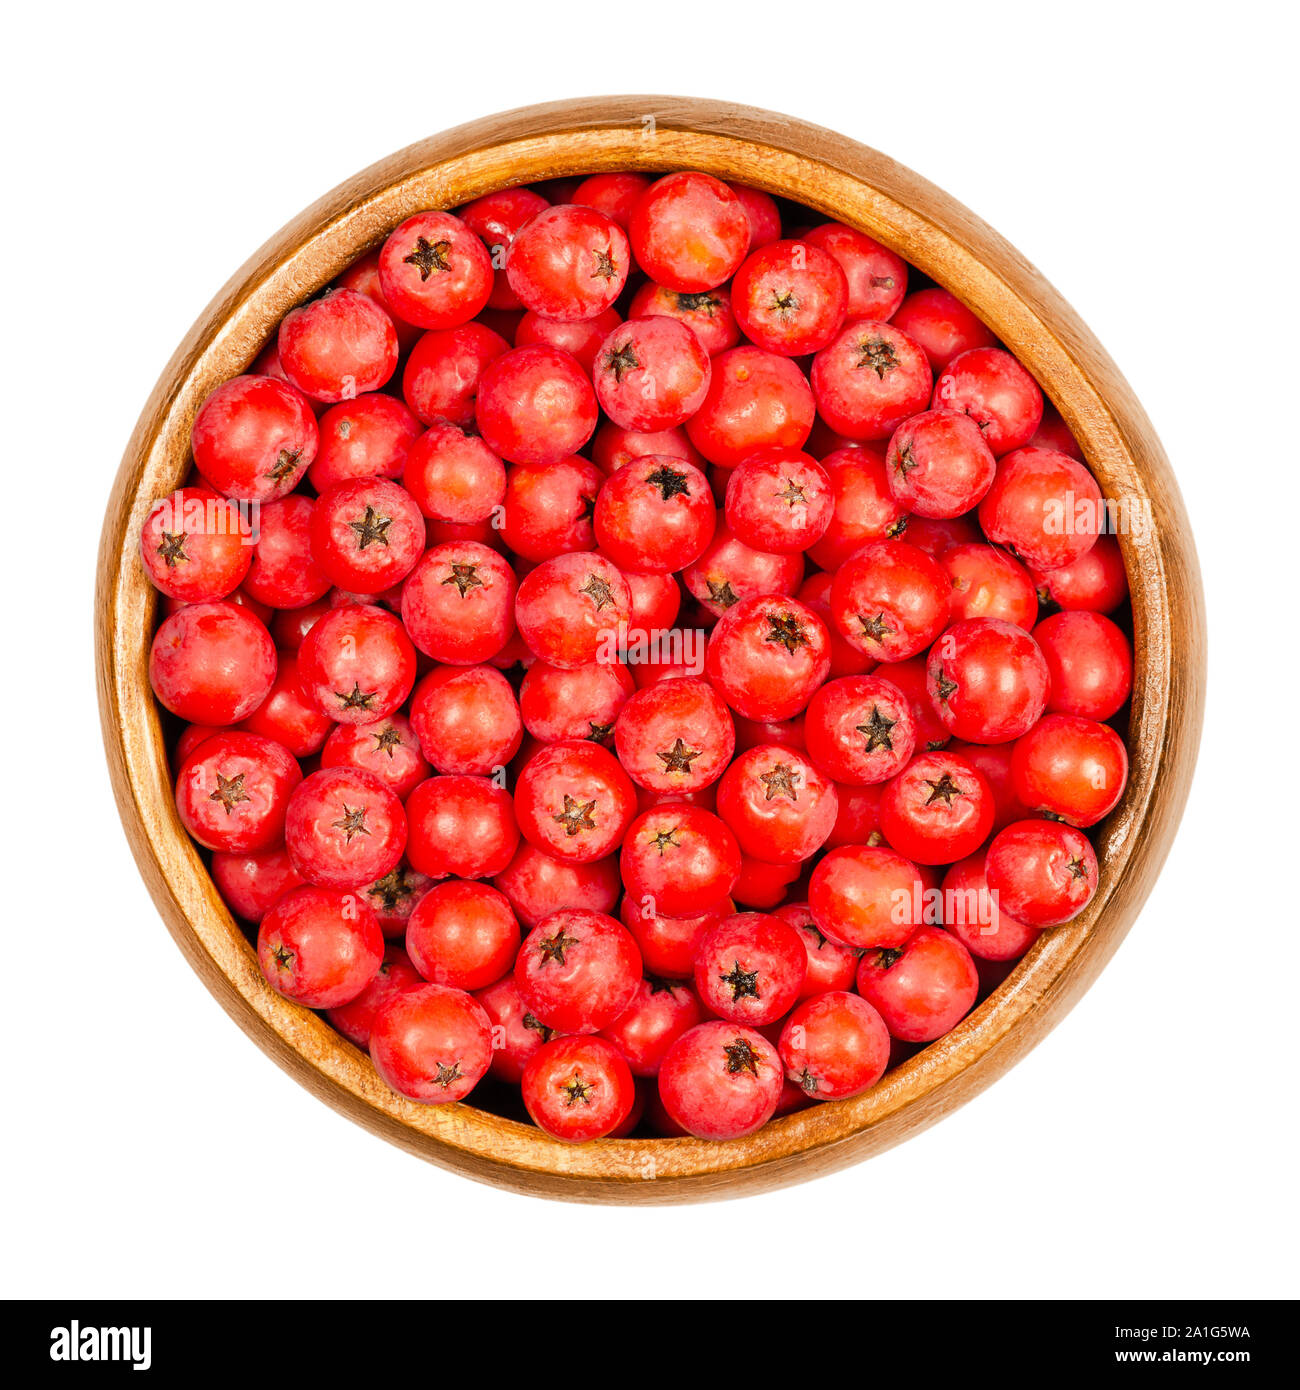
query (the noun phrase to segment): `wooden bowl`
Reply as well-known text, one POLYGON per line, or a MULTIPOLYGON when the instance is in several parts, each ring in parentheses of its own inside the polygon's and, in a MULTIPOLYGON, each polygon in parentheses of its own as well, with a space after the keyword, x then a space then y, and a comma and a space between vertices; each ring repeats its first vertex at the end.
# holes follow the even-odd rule
POLYGON ((1203 715, 1204 619, 1198 568, 1183 502, 1153 428, 1119 371, 1068 305, 1023 257, 959 203, 887 157, 831 132, 767 112, 706 101, 643 96, 582 100, 533 107, 471 123, 403 150, 342 184, 279 232, 239 270, 200 317, 165 369, 130 440, 110 499, 101 544, 97 599, 98 682, 104 738, 119 807, 136 859, 172 935, 212 993, 259 1046, 317 1096, 382 1137, 431 1162, 519 1191, 584 1201, 658 1203, 746 1194, 834 1170, 891 1146, 963 1104, 1002 1074, 1058 1022, 1102 969, 1137 915, 1171 845, 1192 775, 1203 715), (1102 882, 1091 907, 1072 924, 1045 934, 1002 985, 955 1029, 855 1099, 816 1106, 775 1120, 750 1138, 720 1144, 689 1139, 606 1140, 575 1147, 467 1104, 424 1107, 392 1093, 364 1056, 315 1015, 272 992, 177 816, 160 723, 146 673, 156 599, 138 558, 139 529, 152 501, 177 487, 188 470, 190 421, 210 389, 247 368, 284 315, 415 211, 456 206, 491 190, 549 178, 620 169, 655 171, 699 169, 795 199, 883 241, 972 307, 1035 375, 1075 434, 1106 497, 1150 503, 1150 532, 1120 536, 1132 594, 1136 671, 1130 734, 1131 774, 1124 799, 1097 836, 1102 882))

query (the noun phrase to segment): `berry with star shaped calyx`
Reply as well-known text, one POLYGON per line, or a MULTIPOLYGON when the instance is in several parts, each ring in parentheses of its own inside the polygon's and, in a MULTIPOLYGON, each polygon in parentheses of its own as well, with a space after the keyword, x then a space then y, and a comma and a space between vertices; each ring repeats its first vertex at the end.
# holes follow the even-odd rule
POLYGON ((393 587, 406 578, 425 551, 425 520, 413 497, 399 483, 382 477, 345 481, 325 491, 315 502, 310 528, 312 556, 334 586, 358 594, 376 594, 393 587))
POLYGON ((536 1125, 555 1138, 574 1143, 600 1138, 618 1130, 632 1110, 636 1094, 632 1071, 616 1046, 602 1037, 564 1037, 545 1042, 528 1060, 521 1075, 521 1088, 525 1106, 536 1125))
POLYGON ((807 952, 796 930, 788 922, 768 913, 746 912, 723 918, 700 942, 694 969, 695 988, 702 1003, 718 1017, 755 1027, 773 1022, 787 1013, 800 994, 807 968, 807 952))

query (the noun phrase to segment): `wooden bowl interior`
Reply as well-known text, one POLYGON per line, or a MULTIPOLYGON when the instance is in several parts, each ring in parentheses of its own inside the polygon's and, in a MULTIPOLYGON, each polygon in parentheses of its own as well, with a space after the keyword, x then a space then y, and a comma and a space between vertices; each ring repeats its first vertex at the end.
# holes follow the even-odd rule
POLYGON ((1195 556, 1177 488, 1152 428, 1121 375, 1073 312, 1022 257, 964 208, 906 169, 837 135, 763 112, 659 97, 632 97, 531 108, 474 123, 400 152, 344 184, 283 229, 238 272, 207 309, 166 368, 126 451, 106 517, 97 603, 100 700, 106 747, 120 810, 141 870, 177 943, 220 1002, 263 1049, 324 1101, 417 1155, 489 1182, 573 1200, 666 1201, 726 1196, 817 1174, 889 1146, 977 1094, 1049 1030, 1100 971, 1136 915, 1171 842, 1196 756, 1203 687, 1203 613, 1195 556), (701 169, 790 198, 873 235, 971 306, 1035 375, 1078 439, 1105 496, 1149 502, 1154 525, 1148 537, 1120 536, 1132 594, 1136 678, 1130 725, 1131 775, 1125 798, 1097 835, 1102 885, 1089 909, 1069 926, 1045 934, 1001 986, 952 1032, 891 1072, 869 1094, 782 1117, 747 1139, 722 1144, 686 1139, 605 1140, 577 1147, 557 1142, 531 1126, 467 1104, 427 1107, 404 1100, 379 1080, 368 1059, 317 1016, 272 992, 175 813, 163 732, 146 673, 156 596, 137 559, 138 531, 152 500, 178 487, 189 467, 189 429, 208 391, 249 366, 289 308, 315 293, 408 215, 425 208, 453 208, 500 186, 617 169, 701 169))

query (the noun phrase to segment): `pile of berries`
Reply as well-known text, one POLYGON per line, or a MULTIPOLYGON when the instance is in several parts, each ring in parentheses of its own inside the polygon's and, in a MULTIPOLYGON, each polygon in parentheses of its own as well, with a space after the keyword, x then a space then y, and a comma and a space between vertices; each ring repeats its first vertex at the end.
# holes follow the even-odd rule
POLYGON ((176 806, 232 912, 256 931, 258 959, 271 987, 328 1018, 402 1095, 431 1104, 513 1088, 537 1126, 570 1142, 633 1132, 734 1139, 787 1109, 864 1092, 901 1058, 953 1028, 1044 931, 1072 920, 1097 891, 1097 861, 1086 831, 1116 807, 1128 773, 1122 720, 1132 678, 1123 566, 1094 478, 1032 377, 965 306, 865 234, 700 172, 618 173, 495 192, 457 210, 413 215, 323 294, 288 313, 252 371, 214 389, 192 422, 193 476, 143 522, 141 561, 165 600, 148 667, 156 697, 175 718, 176 806))

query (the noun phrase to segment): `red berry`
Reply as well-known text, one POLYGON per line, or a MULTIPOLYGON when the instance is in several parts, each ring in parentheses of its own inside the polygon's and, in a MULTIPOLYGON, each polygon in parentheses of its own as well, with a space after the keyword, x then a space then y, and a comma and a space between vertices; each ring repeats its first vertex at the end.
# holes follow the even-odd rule
POLYGON ((566 554, 542 562, 522 581, 515 603, 515 617, 520 635, 537 658, 566 669, 598 661, 614 660, 619 634, 630 616, 630 591, 618 568, 608 560, 591 554, 566 554))
POLYGON ((514 334, 514 346, 519 347, 535 344, 547 345, 571 354, 589 376, 594 372, 597 356, 605 340, 623 321, 622 316, 612 307, 590 319, 567 321, 548 318, 531 311, 524 314, 514 334))
POLYGON ((739 343, 740 334, 728 291, 722 287, 700 292, 682 292, 647 281, 635 294, 629 307, 629 318, 641 318, 659 316, 675 319, 690 328, 711 358, 739 343))
POLYGON ((595 502, 594 531, 601 550, 618 568, 633 572, 668 573, 686 568, 700 559, 713 538, 716 524, 715 500, 703 474, 690 464, 664 457, 650 457, 637 459, 605 480, 595 502))
POLYGON ((851 439, 870 441, 887 439, 905 420, 926 408, 930 398, 932 375, 928 360, 918 345, 891 325, 860 319, 848 324, 814 359, 810 377, 819 413, 831 429, 851 439))
POLYGON ((649 187, 652 181, 648 176, 631 172, 612 172, 589 176, 580 182, 573 194, 572 201, 576 205, 598 209, 626 230, 635 204, 649 187))
POLYGON ((403 625, 418 649, 438 662, 460 665, 478 664, 496 655, 510 638, 514 626, 515 576, 506 560, 490 547, 471 541, 453 541, 432 548, 420 560, 403 587, 401 603, 403 625))
POLYGON ((971 349, 996 347, 998 340, 976 315, 947 291, 939 288, 926 288, 906 298, 897 312, 890 316, 891 322, 920 345, 927 355, 935 372, 942 374, 955 357, 971 349))
POLYGON ((791 360, 753 345, 742 345, 714 357, 708 391, 701 405, 685 426, 692 444, 709 461, 721 467, 734 468, 757 449, 768 446, 801 449, 809 436, 815 415, 814 395, 802 373, 791 360))
POLYGON ((622 1014, 602 1031, 602 1036, 616 1047, 627 1063, 633 1075, 639 1077, 656 1077, 667 1050, 679 1037, 702 1020, 703 1011, 693 990, 688 985, 656 979, 643 979, 639 984, 632 1001, 622 1014))
POLYGON ((364 724, 337 724, 329 735, 321 755, 321 767, 351 767, 373 774, 402 801, 419 782, 430 776, 431 770, 422 753, 410 720, 400 714, 393 714, 364 724))
POLYGON ((1033 812, 1046 813, 1080 827, 1089 827, 1103 818, 1118 804, 1127 783, 1128 757, 1123 740, 1111 727, 1095 720, 1067 714, 1047 714, 1015 744, 1011 764, 1011 782, 1017 798, 1033 812))
POLYGON ((418 973, 427 981, 470 991, 488 986, 511 970, 520 944, 519 925, 505 897, 499 891, 482 883, 453 881, 433 885, 411 913, 406 934, 406 948, 418 973))
POLYGON ((1086 467, 1064 454, 1042 449, 1022 448, 1000 458, 995 479, 979 507, 979 521, 989 540, 1005 546, 1025 563, 1036 570, 1049 571, 1073 564, 1091 549, 1099 531, 1101 496, 1097 483, 1086 467))
POLYGON ((385 948, 384 957, 375 974, 360 994, 346 1004, 330 1009, 326 1015, 335 1028, 359 1048, 367 1051, 375 1015, 389 998, 421 983, 421 977, 412 965, 405 951, 392 943, 385 948))
POLYGON ((616 851, 636 811, 635 789, 615 757, 596 743, 575 741, 550 744, 532 757, 521 772, 515 790, 515 809, 521 833, 531 843, 555 857, 579 863, 591 863, 616 851))
POLYGON ((561 908, 571 907, 606 913, 612 911, 618 899, 620 888, 617 859, 612 857, 589 864, 579 864, 557 858, 524 841, 520 843, 509 864, 494 877, 494 885, 505 894, 520 921, 529 928, 561 908))
POLYGON ((804 1001, 791 1013, 780 1035, 779 1050, 786 1076, 798 1085, 804 1094, 818 1100, 836 1100, 859 1094, 874 1085, 885 1072, 890 1052, 889 1031, 877 1010, 864 999, 845 991, 832 991, 804 1001))
POLYGON ((380 252, 379 271, 382 292, 395 313, 410 323, 426 329, 450 329, 470 321, 486 304, 493 286, 492 260, 476 235, 458 218, 446 212, 430 211, 408 218, 391 233, 380 252))
POLYGON ((935 642, 927 660, 927 688, 934 707, 948 730, 957 737, 972 743, 1001 743, 1020 737, 1038 720, 1046 704, 1049 678, 1047 664, 1033 637, 1019 626, 988 617, 954 624, 935 642))
POLYGON ((732 287, 732 301, 738 323, 747 337, 760 347, 792 358, 815 353, 828 344, 840 329, 849 306, 849 288, 839 260, 811 241, 777 240, 752 252, 737 271, 732 287))
POLYGON ((320 618, 305 636, 299 650, 299 674, 303 693, 320 711, 340 723, 368 723, 394 713, 408 698, 415 680, 416 654, 400 620, 374 604, 341 606, 320 618))
MULTIPOLYGON (((400 352, 407 352, 420 335, 420 329, 396 315, 383 295, 379 273, 379 250, 373 250, 355 261, 334 281, 338 287, 358 292, 369 298, 390 317, 397 335, 400 352)), ((276 341, 273 339, 263 354, 263 359, 273 354, 276 371, 259 366, 257 370, 266 370, 271 374, 281 374, 276 341)))
POLYGON ((518 465, 509 469, 500 534, 511 551, 526 560, 541 561, 572 552, 596 549, 593 513, 604 478, 598 469, 584 458, 576 455, 545 465, 518 465))
POLYGON ((915 751, 934 750, 945 746, 951 741, 951 736, 930 698, 927 683, 926 658, 919 656, 907 661, 890 663, 882 668, 884 678, 902 692, 907 699, 916 730, 915 751))
POLYGON ((373 1019, 369 1046, 371 1058, 382 1079, 400 1094, 425 1104, 440 1104, 463 1100, 488 1071, 492 1058, 492 1034, 489 1019, 477 1001, 463 991, 434 984, 422 984, 397 993, 381 1006, 373 1019))
POLYGON ((780 238, 782 228, 780 211, 775 199, 771 195, 753 187, 730 181, 728 185, 740 201, 745 211, 750 230, 749 251, 755 251, 780 238))
POLYGON ((411 445, 407 455, 402 482, 424 517, 458 523, 485 522, 505 498, 506 472, 501 459, 479 438, 465 433, 460 426, 443 421, 434 424, 411 445))
POLYGON ((726 706, 706 680, 683 678, 658 683, 636 693, 625 705, 616 725, 615 738, 619 760, 636 783, 655 792, 693 792, 712 784, 723 774, 735 748, 735 728, 726 706))
POLYGON ((241 375, 210 392, 197 414, 190 434, 194 461, 204 480, 225 496, 266 502, 285 495, 295 487, 316 456, 319 436, 316 420, 305 396, 290 384, 267 376, 241 375))
POLYGON ((993 826, 994 833, 1013 821, 1028 818, 1031 812, 1019 799, 1015 792, 1011 776, 1011 764, 1015 743, 984 745, 951 740, 946 744, 947 752, 963 757, 984 778, 993 793, 995 810, 993 826))
POLYGON ((1068 565, 1048 571, 1030 566, 1041 601, 1067 611, 1089 611, 1111 613, 1123 603, 1128 594, 1127 578, 1118 542, 1113 535, 1098 535, 1093 546, 1082 556, 1068 565))
POLYGON ((594 385, 602 410, 623 429, 646 431, 665 430, 681 425, 698 410, 707 393, 711 376, 710 355, 689 327, 673 318, 657 316, 632 319, 614 328, 602 342, 594 362, 594 385))
POLYGON ((424 551, 425 533, 423 517, 413 498, 405 489, 389 479, 375 478, 342 482, 320 495, 311 514, 310 529, 312 556, 333 585, 355 593, 376 594, 393 587, 407 577, 424 551))
POLYGON ((275 649, 265 627, 248 610, 228 602, 189 604, 163 621, 154 637, 149 658, 149 679, 155 694, 162 705, 187 722, 223 727, 247 717, 264 701, 274 682, 277 664, 275 649))
POLYGON ((426 875, 415 872, 406 863, 400 863, 396 868, 367 886, 362 892, 374 911, 382 932, 389 939, 404 939, 409 918, 424 895, 433 886, 433 880, 426 875))
POLYGON ((1080 830, 1062 823, 1043 820, 1023 820, 1006 827, 995 836, 988 850, 986 862, 987 887, 998 896, 999 908, 1029 927, 1057 926, 1077 916, 1092 898, 1098 884, 1098 867, 1094 849, 1080 830))
POLYGON ((355 894, 322 887, 304 886, 290 891, 264 916, 257 935, 258 960, 269 984, 283 996, 313 1009, 334 1009, 357 998, 375 975, 383 959, 384 942, 372 910, 355 894))
POLYGON ((969 416, 980 429, 989 448, 999 457, 1026 444, 1038 428, 1043 409, 1042 393, 1033 378, 1010 353, 996 347, 977 347, 962 353, 949 362, 934 384, 933 408, 959 411, 969 416))
POLYGON ((499 334, 476 321, 450 329, 425 333, 414 346, 403 372, 402 391, 405 401, 417 418, 428 427, 444 422, 466 429, 475 423, 477 394, 483 373, 490 364, 509 350, 510 344, 499 334))
POLYGON ((407 840, 407 822, 401 803, 375 776, 353 768, 331 768, 315 772, 301 783, 290 798, 285 823, 285 839, 294 868, 306 882, 324 887, 353 888, 368 885, 393 870, 401 859, 407 840))
POLYGON ((520 747, 523 730, 518 704, 508 680, 492 666, 441 666, 424 677, 416 687, 411 702, 411 724, 425 758, 439 773, 487 775, 508 764, 520 747))
POLYGON ((493 191, 458 209, 458 216, 485 245, 495 269, 493 288, 488 300, 488 307, 497 310, 514 310, 522 307, 522 301, 510 287, 505 270, 507 254, 516 235, 535 216, 550 206, 547 200, 529 188, 518 187, 493 191))
POLYGON ((289 799, 302 780, 302 772, 291 754, 280 744, 255 734, 221 730, 198 744, 178 768, 175 797, 178 813, 187 831, 204 847, 227 852, 249 852, 269 849, 282 839, 289 799))
POLYGON ((799 450, 763 449, 754 454, 732 471, 726 487, 726 515, 728 527, 740 541, 758 551, 784 553, 804 551, 821 539, 831 523, 835 504, 830 478, 820 464, 799 450))
POLYGON ((920 754, 886 785, 879 806, 879 826, 889 844, 917 865, 950 864, 974 852, 991 834, 995 813, 993 791, 971 763, 946 750, 920 754))
POLYGON ((804 241, 835 258, 846 278, 847 292, 846 313, 849 318, 862 318, 880 321, 892 320, 906 293, 908 274, 907 264, 898 256, 864 233, 835 222, 828 222, 817 226, 805 234, 804 241))
POLYGON ((665 804, 638 815, 626 832, 620 856, 620 868, 628 893, 636 899, 642 914, 688 917, 705 911, 730 895, 739 874, 741 857, 734 835, 716 815, 690 804, 665 804))
POLYGON ((978 853, 953 864, 947 871, 943 881, 944 925, 976 958, 994 961, 1009 961, 1019 959, 1040 935, 1039 930, 1016 920, 1000 909, 1000 905, 988 889, 985 871, 986 854, 978 853))
POLYGON ((659 179, 640 197, 631 214, 628 231, 637 263, 654 280, 677 291, 695 292, 713 289, 732 277, 749 249, 750 225, 743 204, 728 186, 712 176, 698 172, 676 172, 659 179))
POLYGON ((875 949, 864 954, 858 970, 858 989, 863 998, 877 1010, 893 1037, 910 1042, 928 1042, 950 1031, 973 1008, 978 992, 978 976, 969 952, 954 936, 936 927, 920 927, 897 949, 875 949))
POLYGON ((918 735, 907 697, 886 675, 859 675, 830 681, 816 691, 808 705, 804 731, 810 758, 823 773, 841 784, 868 785, 883 782, 899 773, 911 757, 918 735))
POLYGON ((569 204, 549 207, 539 212, 519 229, 507 251, 506 270, 509 286, 528 309, 554 320, 572 321, 589 319, 612 307, 627 280, 631 252, 624 229, 597 209, 569 204))
POLYGON ((1028 630, 1033 629, 1038 613, 1038 602, 1033 580, 1028 571, 1007 552, 996 547, 977 543, 952 545, 936 558, 951 579, 950 611, 953 622, 982 618, 1000 619, 1028 630))
POLYGON ((469 879, 488 878, 501 873, 511 861, 520 839, 510 794, 486 777, 437 776, 420 783, 409 795, 406 805, 409 829, 408 857, 413 868, 435 879, 451 876, 469 879))
POLYGON ((297 758, 307 757, 320 751, 334 725, 330 718, 319 711, 303 692, 299 678, 297 657, 291 653, 279 653, 275 682, 265 700, 257 709, 238 724, 239 729, 269 738, 279 743, 297 758))
POLYGON ((704 609, 719 618, 741 599, 768 595, 793 595, 804 574, 804 562, 801 554, 781 554, 756 550, 739 540, 724 523, 718 527, 711 542, 695 563, 682 571, 682 582, 704 609))
POLYGON ((1050 712, 1069 714, 1106 721, 1118 712, 1131 694, 1133 668, 1132 651, 1127 638, 1117 625, 1097 612, 1078 611, 1057 613, 1036 626, 1032 633, 1042 652, 1049 671, 1050 687, 1046 709, 1050 712))
POLYGON ((364 478, 382 477, 396 479, 401 478, 410 445, 421 433, 420 423, 400 401, 385 393, 371 392, 336 405, 322 415, 318 423, 320 438, 317 455, 306 475, 318 494, 337 484, 364 478))
POLYGON ((823 459, 822 466, 829 480, 833 497, 833 517, 822 537, 809 547, 809 556, 816 564, 833 573, 852 555, 866 543, 906 535, 910 521, 905 508, 888 489, 883 455, 869 446, 835 450, 823 459))
POLYGON ((934 642, 948 622, 950 584, 937 562, 915 547, 900 541, 877 541, 860 548, 837 571, 830 590, 831 613, 837 631, 852 647, 877 660, 897 663, 917 654, 934 642))
POLYGON ((719 621, 710 640, 706 658, 707 675, 734 710, 750 719, 783 721, 799 713, 829 672, 829 638, 821 618, 796 600, 773 597, 753 597, 732 605, 719 621))
POLYGON ((751 911, 728 916, 709 930, 700 942, 694 968, 695 988, 703 1004, 714 1014, 733 1023, 744 1023, 754 1027, 772 1023, 786 1014, 798 998, 807 971, 807 953, 797 930, 779 917, 751 911))
POLYGON ((576 1144, 608 1135, 620 1128, 632 1109, 636 1094, 632 1074, 619 1050, 602 1038, 564 1037, 545 1043, 525 1064, 521 1078, 521 1090, 525 1106, 536 1125, 555 1138, 576 1144))
POLYGON ((212 878, 227 905, 236 916, 253 923, 259 923, 281 897, 290 890, 302 885, 302 879, 293 868, 286 849, 279 843, 272 848, 259 850, 214 852, 211 861, 212 878))
POLYGON ((340 288, 289 312, 281 322, 277 343, 280 365, 290 383, 311 398, 332 404, 383 388, 398 366, 398 340, 391 317, 370 298, 353 290, 340 288))
POLYGON ((831 850, 815 867, 809 883, 809 905, 816 927, 832 942, 858 949, 899 946, 923 919, 923 883, 915 864, 889 848, 853 845, 831 850))
POLYGON ((642 963, 634 940, 625 927, 605 914, 581 909, 565 909, 546 917, 531 930, 520 948, 513 973, 524 1005, 548 1026, 565 1033, 596 1033, 615 1021, 634 999, 641 977, 642 963))
POLYGON ((540 661, 533 664, 524 676, 519 693, 519 706, 524 726, 532 736, 545 743, 581 739, 607 744, 613 735, 620 712, 635 691, 635 685, 625 666, 593 663, 566 670, 540 661))
POLYGON ((647 975, 677 980, 691 978, 699 943, 710 928, 734 911, 734 904, 726 898, 695 915, 682 917, 657 916, 652 907, 645 908, 630 892, 624 896, 620 910, 622 919, 633 935, 640 950, 647 975))
POLYGON ((727 769, 718 785, 717 808, 719 816, 732 829, 744 855, 770 863, 802 864, 823 845, 835 822, 838 802, 835 787, 808 758, 796 750, 767 744, 744 751, 727 769))
POLYGON ((903 422, 891 435, 887 456, 887 478, 890 491, 908 510, 922 516, 943 519, 958 517, 976 506, 992 484, 998 466, 976 423, 958 411, 927 410, 903 422))
POLYGON ((493 1054, 490 1070, 496 1079, 515 1085, 519 1085, 526 1062, 545 1043, 557 1035, 527 1010, 520 997, 512 975, 507 975, 487 987, 475 992, 474 997, 488 1017, 492 1034, 493 1054))
POLYGON ((803 942, 807 956, 807 968, 799 998, 809 998, 831 991, 851 989, 855 978, 858 957, 856 951, 829 941, 816 926, 807 903, 793 903, 777 907, 774 914, 795 928, 803 942))
POLYGON ((578 451, 593 435, 599 414, 594 388, 578 362, 568 353, 542 344, 516 348, 497 357, 482 373, 477 396, 476 420, 485 444, 501 457, 517 463, 550 464, 578 451))
POLYGON ((190 603, 222 600, 238 588, 248 570, 253 554, 249 528, 237 504, 207 488, 182 488, 153 505, 141 529, 141 557, 148 578, 164 595, 190 603))
POLYGON ((718 1021, 702 1023, 686 1033, 671 1046, 660 1067, 658 1093, 669 1118, 685 1132, 705 1140, 728 1140, 742 1137, 760 1128, 774 1113, 782 1090, 783 1070, 777 1050, 758 1031, 732 1023, 718 1021))
POLYGON ((649 432, 625 430, 611 422, 605 422, 598 430, 592 442, 591 455, 593 462, 607 475, 614 473, 634 459, 650 456, 663 456, 691 463, 702 469, 707 465, 691 444, 685 430, 680 428, 649 432))
POLYGON ((332 582, 312 554, 311 525, 318 503, 300 493, 260 506, 257 538, 252 553, 252 562, 244 582, 244 591, 257 601, 276 609, 295 609, 315 602, 328 592, 332 582))

